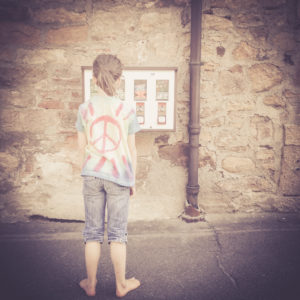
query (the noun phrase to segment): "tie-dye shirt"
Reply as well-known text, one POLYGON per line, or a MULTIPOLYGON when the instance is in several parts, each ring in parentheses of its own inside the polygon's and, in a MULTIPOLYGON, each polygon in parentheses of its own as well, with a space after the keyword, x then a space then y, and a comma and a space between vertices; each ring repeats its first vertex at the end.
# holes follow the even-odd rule
POLYGON ((123 186, 135 186, 134 177, 132 165, 132 161, 127 141, 128 135, 134 134, 140 130, 140 127, 137 120, 135 112, 128 104, 115 97, 107 97, 95 95, 88 101, 81 104, 78 111, 78 115, 76 125, 77 130, 85 133, 87 141, 85 161, 83 165, 81 175, 84 176, 92 176, 102 178, 116 183, 123 186))

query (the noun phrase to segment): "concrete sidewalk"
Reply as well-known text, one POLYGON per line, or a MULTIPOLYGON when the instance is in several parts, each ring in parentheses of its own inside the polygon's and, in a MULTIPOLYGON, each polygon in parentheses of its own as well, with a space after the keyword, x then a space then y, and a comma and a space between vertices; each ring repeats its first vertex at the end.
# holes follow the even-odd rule
MULTIPOLYGON (((140 279, 142 284, 139 289, 127 295, 124 299, 174 299, 233 300, 237 299, 258 300, 300 300, 300 216, 293 214, 267 214, 245 215, 236 214, 234 215, 206 215, 206 222, 187 224, 177 219, 151 222, 135 222, 129 224, 128 262, 127 272, 129 277, 134 276, 140 279)), ((83 294, 77 283, 85 275, 84 260, 84 251, 81 234, 84 223, 66 223, 39 221, 32 221, 28 223, 0 224, 1 274, 0 299, 6 300, 15 299, 45 300, 52 299, 60 300, 91 299, 83 294)), ((104 243, 98 278, 97 296, 93 299, 116 299, 114 292, 114 278, 112 266, 109 257, 109 247, 104 243)))

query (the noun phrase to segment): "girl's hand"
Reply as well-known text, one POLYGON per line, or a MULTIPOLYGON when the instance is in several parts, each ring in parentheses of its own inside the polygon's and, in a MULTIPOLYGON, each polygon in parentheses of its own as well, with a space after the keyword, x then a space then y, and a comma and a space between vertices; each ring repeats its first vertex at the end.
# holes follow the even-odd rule
POLYGON ((135 195, 136 191, 135 187, 130 187, 130 196, 134 196, 135 195))

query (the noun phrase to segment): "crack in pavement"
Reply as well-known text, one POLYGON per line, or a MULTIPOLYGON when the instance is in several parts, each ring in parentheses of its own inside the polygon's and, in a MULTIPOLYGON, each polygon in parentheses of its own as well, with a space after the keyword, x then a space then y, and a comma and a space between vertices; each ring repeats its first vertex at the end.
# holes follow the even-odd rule
POLYGON ((219 268, 222 272, 230 281, 235 288, 238 288, 238 285, 236 279, 228 272, 227 272, 225 267, 222 262, 222 258, 223 250, 222 245, 219 238, 219 234, 214 226, 206 220, 205 221, 209 227, 212 231, 217 245, 218 247, 218 254, 216 255, 217 263, 219 268))

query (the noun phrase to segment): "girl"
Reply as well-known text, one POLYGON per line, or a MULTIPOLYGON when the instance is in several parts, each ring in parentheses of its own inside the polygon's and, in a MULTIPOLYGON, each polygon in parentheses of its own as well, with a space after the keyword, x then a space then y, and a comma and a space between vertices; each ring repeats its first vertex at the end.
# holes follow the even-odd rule
POLYGON ((135 133, 140 130, 135 113, 126 103, 115 97, 117 85, 119 84, 123 66, 117 56, 101 54, 93 61, 93 79, 98 89, 98 94, 86 102, 80 105, 76 125, 78 133, 78 143, 82 160, 83 192, 85 208, 85 228, 83 233, 85 244, 85 257, 87 277, 78 283, 88 296, 94 296, 96 292, 96 277, 104 235, 105 208, 107 205, 107 230, 112 262, 114 267, 116 286, 116 296, 123 297, 130 291, 139 287, 140 283, 136 278, 125 279, 126 255, 127 225, 129 197, 135 193, 135 177, 137 156, 135 142, 135 133))

